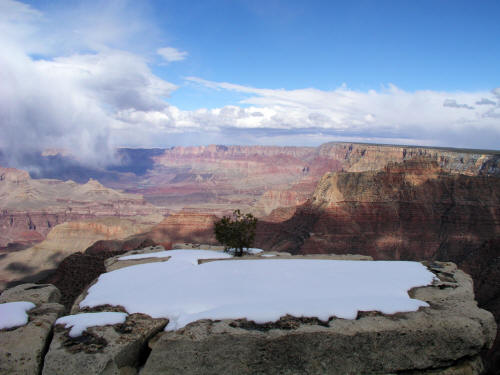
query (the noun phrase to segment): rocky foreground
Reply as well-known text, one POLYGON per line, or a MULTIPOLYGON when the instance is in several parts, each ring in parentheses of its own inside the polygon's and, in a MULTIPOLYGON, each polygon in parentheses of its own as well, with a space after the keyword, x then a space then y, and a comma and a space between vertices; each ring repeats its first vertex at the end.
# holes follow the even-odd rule
MULTIPOLYGON (((410 290, 411 297, 426 301, 430 306, 414 312, 385 315, 374 312, 361 312, 355 320, 331 318, 327 321, 311 318, 282 317, 279 321, 260 324, 241 319, 216 321, 204 320, 192 323, 181 330, 162 332, 169 320, 152 318, 142 314, 131 314, 120 324, 90 327, 79 337, 69 337, 69 330, 60 325, 53 325, 58 316, 63 315, 64 307, 59 304, 60 292, 52 285, 24 284, 4 291, 0 297, 0 302, 31 301, 37 306, 29 312, 29 322, 24 326, 0 331, 0 373, 19 374, 193 374, 304 374, 448 374, 480 374, 484 366, 479 354, 491 346, 496 332, 495 321, 490 313, 477 307, 474 297, 471 278, 451 263, 427 263, 427 267, 439 278, 430 286, 410 290)), ((72 313, 98 311, 121 311, 120 307, 102 306, 82 311, 75 303, 72 313)), ((134 263, 113 258, 106 262, 108 269, 127 267, 134 263)), ((153 251, 158 248, 149 248, 141 252, 153 251)), ((135 262, 144 262, 149 260, 142 259, 135 262)), ((332 259, 336 256, 322 256, 332 259)))

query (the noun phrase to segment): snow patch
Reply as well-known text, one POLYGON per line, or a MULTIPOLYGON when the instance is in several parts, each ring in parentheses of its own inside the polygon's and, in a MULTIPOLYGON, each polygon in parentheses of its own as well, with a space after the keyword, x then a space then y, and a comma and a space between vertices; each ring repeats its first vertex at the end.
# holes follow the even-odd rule
MULTIPOLYGON (((379 311, 386 314, 409 311, 416 311, 419 307, 428 306, 426 302, 410 298, 407 291, 415 287, 430 285, 435 275, 419 262, 395 261, 364 261, 289 259, 234 260, 209 262, 198 265, 196 260, 209 258, 211 254, 199 254, 202 250, 172 250, 177 252, 168 262, 142 264, 124 268, 100 275, 98 281, 88 291, 86 298, 80 303, 80 307, 93 307, 106 304, 123 306, 129 313, 144 313, 156 318, 166 318, 170 320, 165 330, 177 330, 199 319, 234 319, 245 318, 260 323, 275 321, 287 314, 298 317, 316 317, 325 321, 333 316, 346 319, 355 319, 359 311, 379 311)), ((217 258, 224 254, 216 252, 217 258)))
POLYGON ((128 314, 119 312, 98 312, 94 313, 87 313, 65 316, 56 320, 55 324, 60 324, 65 326, 65 328, 72 327, 69 333, 69 337, 77 337, 82 335, 83 331, 90 327, 97 326, 111 325, 124 323, 128 314))
POLYGON ((19 301, 21 302, 13 302, 0 304, 0 329, 7 329, 26 325, 28 321, 28 316, 27 312, 37 306, 31 302, 19 301))

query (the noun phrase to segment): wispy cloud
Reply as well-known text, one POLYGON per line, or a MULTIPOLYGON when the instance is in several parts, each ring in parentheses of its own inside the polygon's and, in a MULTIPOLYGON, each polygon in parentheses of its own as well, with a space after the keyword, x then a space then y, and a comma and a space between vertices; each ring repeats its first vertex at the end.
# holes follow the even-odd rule
POLYGON ((185 59, 188 55, 188 53, 184 51, 181 51, 175 48, 171 47, 165 47, 157 49, 157 52, 165 61, 170 62, 181 61, 185 59))
POLYGON ((475 102, 476 105, 496 105, 496 102, 492 100, 484 98, 481 98, 481 100, 475 102))
POLYGON ((471 110, 475 109, 474 108, 473 106, 470 106, 466 104, 460 104, 454 99, 445 99, 444 104, 443 102, 443 107, 456 108, 461 108, 471 110))

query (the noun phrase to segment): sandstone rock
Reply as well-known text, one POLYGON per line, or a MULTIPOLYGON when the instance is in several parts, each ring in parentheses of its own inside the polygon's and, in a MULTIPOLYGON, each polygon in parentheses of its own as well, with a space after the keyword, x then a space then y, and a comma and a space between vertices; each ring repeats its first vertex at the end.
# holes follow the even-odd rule
POLYGON ((473 298, 472 283, 470 278, 451 264, 433 264, 429 266, 442 280, 429 287, 419 288, 412 291, 416 298, 427 300, 430 306, 419 311, 388 316, 372 312, 360 313, 357 320, 332 319, 326 323, 311 319, 287 317, 285 321, 261 325, 240 320, 212 321, 204 320, 193 323, 180 330, 165 332, 151 343, 152 352, 140 374, 252 374, 256 373, 277 374, 386 374, 419 371, 423 373, 460 374, 460 366, 466 369, 461 373, 479 375, 480 366, 470 363, 464 366, 463 361, 473 357, 476 362, 479 353, 492 345, 496 329, 495 323, 490 313, 477 307, 473 298))
MULTIPOLYGON (((297 209, 293 217, 281 223, 259 222, 255 245, 269 250, 288 251, 294 254, 315 253, 359 253, 371 256, 375 259, 417 260, 430 259, 454 262, 472 275, 475 281, 477 298, 481 306, 493 312, 500 323, 500 291, 498 258, 500 222, 500 178, 496 176, 471 176, 445 172, 434 159, 425 158, 390 165, 382 170, 356 173, 346 172, 326 174, 318 185, 312 200, 297 209)), ((500 331, 494 352, 488 354, 493 370, 500 367, 500 331)))
POLYGON ((185 241, 186 242, 207 243, 216 244, 213 226, 214 221, 217 220, 217 216, 209 213, 195 212, 187 210, 182 211, 171 215, 166 218, 160 223, 151 229, 151 231, 146 235, 157 243, 169 242, 172 243, 185 241))
POLYGON ((6 290, 0 295, 0 303, 20 301, 25 301, 32 302, 37 305, 48 303, 59 303, 61 296, 60 291, 55 286, 48 284, 22 284, 6 290))
POLYGON ((13 302, 23 300, 35 303, 36 307, 28 312, 29 320, 25 326, 18 327, 13 329, 0 331, 0 374, 39 375, 44 356, 51 338, 52 326, 56 319, 62 314, 64 307, 57 303, 60 297, 59 291, 51 285, 46 285, 24 284, 8 290, 4 291, 0 297, 0 302, 13 302))
POLYGON ((133 249, 138 249, 157 245, 151 240, 137 237, 124 240, 113 240, 97 241, 83 253, 78 252, 67 257, 62 261, 53 273, 42 281, 46 283, 51 283, 57 286, 60 290, 62 295, 61 302, 69 311, 76 297, 80 295, 83 290, 102 273, 107 272, 104 265, 105 259, 124 253, 133 249))
POLYGON ((106 259, 104 262, 105 267, 107 272, 134 265, 154 262, 158 262, 167 261, 171 257, 161 258, 148 258, 132 260, 121 260, 120 258, 130 255, 143 254, 158 252, 166 250, 163 246, 152 246, 137 250, 133 250, 117 256, 106 259))
POLYGON ((132 218, 107 217, 62 223, 53 227, 44 241, 30 248, 6 254, 0 261, 0 289, 17 281, 38 281, 46 276, 49 271, 55 269, 62 260, 69 255, 86 249, 98 240, 107 240, 111 239, 122 240, 132 235, 147 231, 160 221, 162 217, 145 217, 140 216, 132 218))
POLYGON ((63 181, 51 179, 32 179, 27 172, 9 168, 0 168, 0 249, 12 247, 16 244, 29 245, 43 240, 56 225, 71 221, 79 221, 101 217, 123 217, 144 216, 163 213, 159 209, 146 202, 141 195, 124 193, 105 187, 95 180, 91 179, 85 184, 78 184, 72 181, 63 181))
POLYGON ((43 375, 49 375, 86 374, 91 375, 104 374, 108 375, 115 374, 136 374, 137 370, 144 358, 140 357, 147 354, 147 342, 154 335, 163 329, 169 320, 164 319, 154 319, 142 314, 134 314, 127 317, 126 323, 112 326, 91 327, 80 337, 72 338, 67 335, 69 330, 58 325, 55 329, 55 334, 44 362, 43 375))
MULTIPOLYGON (((456 364, 449 367, 439 369, 416 371, 405 372, 405 375, 471 375, 482 374, 484 369, 483 363, 479 355, 471 358, 466 358, 457 362, 456 364)), ((397 375, 395 374, 386 374, 389 375, 397 375)))

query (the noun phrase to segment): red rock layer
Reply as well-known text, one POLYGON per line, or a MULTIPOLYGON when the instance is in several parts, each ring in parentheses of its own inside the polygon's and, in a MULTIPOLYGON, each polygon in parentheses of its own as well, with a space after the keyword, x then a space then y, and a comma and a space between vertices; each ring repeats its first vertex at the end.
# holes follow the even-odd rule
MULTIPOLYGON (((384 170, 358 173, 350 172, 331 173, 324 176, 318 185, 311 200, 297 209, 293 217, 281 223, 261 222, 258 227, 257 246, 270 250, 288 251, 295 254, 324 253, 353 253, 370 255, 377 259, 426 260, 453 261, 472 275, 480 304, 494 313, 500 323, 500 264, 498 256, 500 252, 500 178, 492 176, 468 176, 461 174, 452 174, 442 170, 436 161, 426 159, 388 165, 384 170)), ((500 346, 498 339, 495 348, 487 357, 490 368, 500 368, 500 346)))
POLYGON ((149 202, 177 210, 188 207, 197 209, 201 211, 212 210, 218 214, 238 208, 244 211, 250 211, 260 217, 268 215, 275 208, 301 204, 311 196, 320 179, 325 173, 335 171, 365 171, 382 169, 390 162, 400 162, 423 156, 427 157, 437 162, 439 167, 448 172, 472 175, 485 174, 500 175, 500 156, 476 151, 400 146, 391 146, 344 143, 328 143, 318 147, 229 146, 174 147, 155 157, 153 166, 140 182, 128 183, 126 178, 115 186, 143 194, 149 202))
POLYGON ((106 216, 126 216, 147 215, 158 212, 157 208, 146 202, 141 195, 125 194, 105 187, 95 180, 91 180, 87 183, 82 185, 69 181, 50 180, 46 179, 36 180, 31 179, 27 172, 9 168, 0 168, 0 250, 8 250, 17 246, 25 247, 44 239, 50 230, 56 225, 66 222, 106 216))
POLYGON ((217 220, 217 216, 210 214, 185 211, 170 215, 159 224, 154 227, 149 233, 145 234, 145 237, 150 238, 159 244, 181 242, 216 244, 213 227, 214 220, 217 220))

